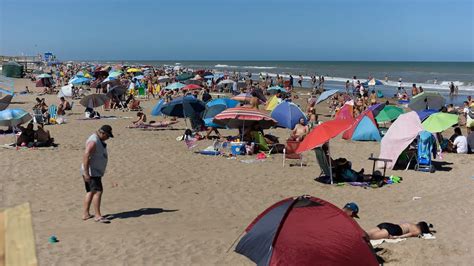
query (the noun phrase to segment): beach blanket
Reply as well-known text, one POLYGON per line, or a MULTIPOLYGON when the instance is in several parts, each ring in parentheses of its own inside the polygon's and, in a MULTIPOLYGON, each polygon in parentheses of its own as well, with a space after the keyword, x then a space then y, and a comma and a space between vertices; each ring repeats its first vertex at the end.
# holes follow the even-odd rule
POLYGON ((131 117, 112 116, 102 116, 99 118, 79 118, 75 120, 90 121, 92 121, 104 119, 113 119, 111 120, 120 119, 130 119, 131 117))
POLYGON ((385 242, 386 243, 396 243, 401 242, 406 240, 406 238, 399 238, 397 239, 382 239, 374 240, 370 240, 371 245, 373 246, 377 246, 385 242))
POLYGON ((13 143, 9 144, 4 144, 0 146, 1 148, 13 150, 53 150, 57 148, 58 147, 49 146, 51 147, 24 147, 18 146, 18 147, 13 143))

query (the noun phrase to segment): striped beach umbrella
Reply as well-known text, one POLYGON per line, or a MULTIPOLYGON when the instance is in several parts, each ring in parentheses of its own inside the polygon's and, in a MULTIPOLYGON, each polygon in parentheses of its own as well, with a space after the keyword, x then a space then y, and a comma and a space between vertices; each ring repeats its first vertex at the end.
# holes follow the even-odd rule
POLYGON ((256 123, 263 129, 267 129, 271 127, 276 126, 278 122, 271 117, 266 112, 251 108, 241 107, 236 107, 234 108, 229 108, 218 114, 214 117, 213 122, 216 124, 230 128, 241 128, 252 125, 256 123))

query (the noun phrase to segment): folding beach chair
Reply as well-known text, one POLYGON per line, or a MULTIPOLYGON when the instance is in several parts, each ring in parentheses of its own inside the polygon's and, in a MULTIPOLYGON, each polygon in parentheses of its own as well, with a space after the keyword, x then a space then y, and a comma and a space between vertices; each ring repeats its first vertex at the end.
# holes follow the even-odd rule
POLYGON ((45 122, 45 121, 42 111, 39 109, 33 109, 33 119, 34 123, 39 124, 44 124, 45 122))
POLYGON ((268 155, 271 154, 272 150, 273 150, 274 146, 268 144, 265 139, 262 133, 258 131, 259 132, 252 132, 252 137, 259 150, 259 151, 266 152, 268 155))
POLYGON ((57 106, 53 104, 54 105, 50 105, 48 109, 49 118, 51 119, 55 119, 56 121, 57 117, 57 106))
POLYGON ((314 149, 315 151, 316 159, 320 167, 321 171, 321 172, 318 177, 318 178, 322 176, 330 177, 331 173, 330 170, 329 163, 325 154, 321 147, 318 147, 314 149))
MULTIPOLYGON (((298 146, 300 143, 300 141, 296 141, 288 140, 287 141, 285 148, 283 150, 283 167, 285 166, 285 162, 287 159, 296 160, 294 159, 299 160, 299 164, 301 168, 303 165, 303 155, 295 152, 298 147, 298 146)), ((291 163, 290 166, 292 166, 291 163)))

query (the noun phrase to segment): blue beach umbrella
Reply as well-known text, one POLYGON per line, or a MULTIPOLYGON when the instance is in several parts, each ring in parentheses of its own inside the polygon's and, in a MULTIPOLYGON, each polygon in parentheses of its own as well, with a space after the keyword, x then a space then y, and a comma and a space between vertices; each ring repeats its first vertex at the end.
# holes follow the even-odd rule
POLYGON ((300 118, 304 118, 306 124, 307 120, 305 115, 299 107, 295 104, 291 102, 283 101, 282 103, 278 104, 272 112, 270 116, 278 122, 278 126, 286 128, 293 129, 297 123, 298 125, 300 118))
POLYGON ((324 91, 318 98, 316 102, 316 104, 318 104, 323 101, 327 99, 339 91, 338 89, 334 89, 332 90, 324 91))
POLYGON ((0 93, 3 93, 8 95, 12 95, 13 97, 14 93, 15 92, 6 89, 0 88, 0 93))
POLYGON ((186 96, 180 97, 175 99, 168 103, 162 105, 161 111, 164 115, 182 118, 194 117, 199 116, 201 112, 205 111, 205 104, 201 101, 192 96, 186 96))
POLYGON ((210 79, 214 78, 214 75, 207 75, 203 77, 206 79, 210 79))
POLYGON ((425 110, 423 110, 417 111, 415 112, 417 113, 419 117, 422 122, 431 115, 438 112, 437 110, 429 109, 425 110))
POLYGON ((170 90, 178 90, 186 86, 185 84, 178 82, 174 82, 176 83, 173 83, 165 87, 165 89, 170 90))
POLYGON ((123 72, 117 71, 112 71, 110 72, 109 73, 109 77, 111 77, 115 78, 123 74, 121 73, 123 72))
POLYGON ((16 126, 27 122, 31 120, 32 118, 30 114, 26 111, 22 109, 17 108, 15 109, 8 109, 1 111, 0 112, 0 126, 16 126))
POLYGON ((160 99, 157 103, 153 108, 151 112, 151 115, 153 116, 157 116, 164 115, 161 113, 161 109, 164 103, 165 103, 164 99, 160 99))
POLYGON ((223 126, 216 124, 212 122, 215 116, 220 113, 226 109, 235 107, 239 105, 239 102, 235 100, 227 98, 220 98, 210 101, 206 104, 206 109, 203 114, 203 118, 205 125, 205 126, 209 127, 220 128, 224 128, 223 126))
POLYGON ((74 84, 74 85, 87 83, 90 82, 90 79, 83 77, 76 77, 72 79, 69 82, 69 84, 74 84))
POLYGON ((284 88, 279 86, 274 86, 267 89, 268 92, 277 93, 278 91, 283 92, 287 93, 286 92, 288 91, 284 88))

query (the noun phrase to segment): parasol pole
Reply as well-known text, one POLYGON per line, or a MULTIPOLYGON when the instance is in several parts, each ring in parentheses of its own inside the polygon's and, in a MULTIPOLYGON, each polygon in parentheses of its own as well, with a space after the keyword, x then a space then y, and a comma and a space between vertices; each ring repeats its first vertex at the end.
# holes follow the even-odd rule
POLYGON ((329 165, 330 179, 332 185, 333 183, 333 177, 332 168, 332 164, 331 160, 332 162, 330 150, 329 140, 328 143, 328 151, 329 157, 328 155, 329 159, 329 165))

